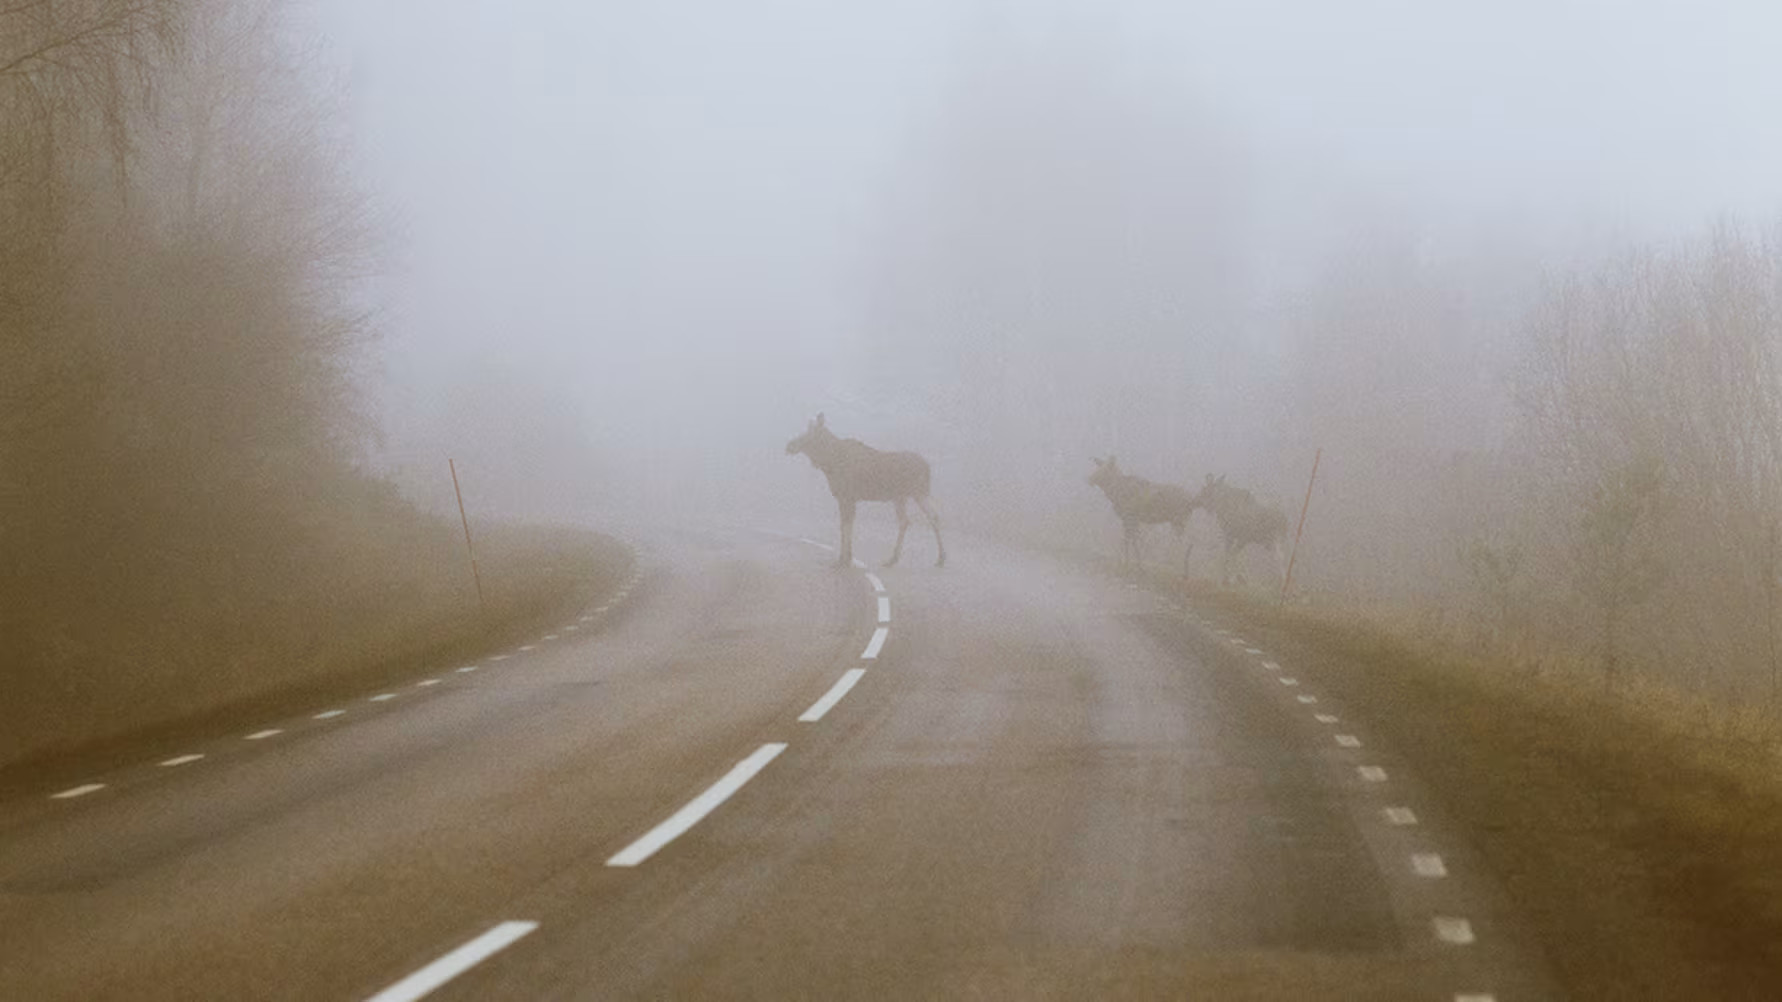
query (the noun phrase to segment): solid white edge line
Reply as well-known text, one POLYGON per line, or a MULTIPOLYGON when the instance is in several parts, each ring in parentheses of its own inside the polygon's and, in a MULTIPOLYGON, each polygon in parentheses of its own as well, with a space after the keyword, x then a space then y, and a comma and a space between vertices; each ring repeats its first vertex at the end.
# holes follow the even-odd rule
POLYGON ((504 921, 367 999, 367 1002, 413 1002, 424 997, 454 978, 538 928, 538 923, 530 921, 504 921))
POLYGON ((885 591, 885 587, 881 579, 874 574, 868 572, 865 576, 875 591, 881 593, 885 591))
POLYGON ((888 635, 888 627, 880 626, 875 631, 860 658, 866 660, 876 659, 880 652, 888 635))
POLYGON ((849 692, 865 673, 865 669, 855 668, 846 671, 828 691, 808 709, 797 718, 800 722, 817 722, 849 692))
POLYGON ((105 783, 89 783, 58 792, 50 795, 50 799, 71 799, 89 794, 105 788, 105 783))
POLYGON ((691 828, 728 799, 788 747, 786 743, 769 743, 763 745, 735 766, 724 776, 660 824, 607 860, 608 867, 630 867, 639 865, 676 838, 691 828))
POLYGON ((889 623, 891 619, 890 604, 889 597, 880 595, 877 600, 877 607, 878 623, 889 623))

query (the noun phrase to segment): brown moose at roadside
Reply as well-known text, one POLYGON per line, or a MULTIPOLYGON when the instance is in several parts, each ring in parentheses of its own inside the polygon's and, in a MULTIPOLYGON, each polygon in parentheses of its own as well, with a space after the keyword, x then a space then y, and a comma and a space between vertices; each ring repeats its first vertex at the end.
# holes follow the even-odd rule
POLYGON ((840 439, 829 430, 821 412, 810 423, 805 433, 791 440, 786 447, 787 455, 804 453, 816 468, 822 471, 839 506, 841 543, 838 563, 843 566, 851 565, 854 521, 858 502, 893 502, 898 522, 897 541, 884 566, 896 565, 910 521, 905 504, 912 500, 922 511, 934 531, 938 552, 936 567, 945 565, 946 555, 938 517, 929 498, 931 473, 929 463, 915 452, 888 452, 875 449, 856 439, 840 439))

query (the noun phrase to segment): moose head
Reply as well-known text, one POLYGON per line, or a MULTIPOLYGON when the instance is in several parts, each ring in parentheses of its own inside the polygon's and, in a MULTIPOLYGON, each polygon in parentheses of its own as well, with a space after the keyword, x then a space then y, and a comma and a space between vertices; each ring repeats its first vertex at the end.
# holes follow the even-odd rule
POLYGON ((1087 479, 1088 485, 1104 488, 1109 485, 1117 482, 1121 475, 1117 462, 1117 457, 1111 455, 1105 460, 1091 457, 1096 469, 1087 479))
POLYGON ((826 443, 833 440, 834 436, 826 427, 824 414, 820 412, 810 422, 805 433, 789 441, 786 446, 786 454, 792 455, 802 452, 809 454, 814 447, 819 449, 826 443))

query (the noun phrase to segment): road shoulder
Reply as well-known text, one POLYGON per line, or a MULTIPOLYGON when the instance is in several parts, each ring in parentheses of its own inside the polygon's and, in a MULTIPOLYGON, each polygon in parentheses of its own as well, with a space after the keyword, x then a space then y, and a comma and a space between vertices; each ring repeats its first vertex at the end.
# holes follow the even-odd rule
POLYGON ((1194 603, 1235 622, 1297 663, 1412 760, 1453 821, 1472 835, 1477 853, 1496 874, 1563 987, 1577 999, 1782 999, 1782 794, 1751 758, 1774 759, 1769 748, 1733 748, 1707 734, 1673 732, 1613 701, 1538 679, 1487 673, 1416 648, 1380 630, 1196 589, 1194 603))

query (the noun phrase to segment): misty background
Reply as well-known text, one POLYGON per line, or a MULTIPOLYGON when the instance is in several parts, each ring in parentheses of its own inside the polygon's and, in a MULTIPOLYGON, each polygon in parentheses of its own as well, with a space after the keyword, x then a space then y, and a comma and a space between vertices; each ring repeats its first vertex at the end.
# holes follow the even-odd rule
MULTIPOLYGON (((821 476, 782 448, 820 410, 839 434, 928 456, 940 509, 957 526, 1112 554, 1119 526, 1087 477, 1092 455, 1191 489, 1219 474, 1296 517, 1316 449, 1324 454, 1295 574, 1307 597, 1386 613, 1514 664, 1616 674, 1628 666, 1702 692, 1773 697, 1777 691, 1782 437, 1781 129, 1780 10, 1765 2, 1551 0, 1441 6, 1394 0, 1164 3, 653 3, 33 0, 0 12, 4 280, 6 558, 22 583, 102 560, 134 566, 144 595, 179 577, 195 610, 221 588, 237 612, 312 589, 343 605, 320 556, 397 546, 415 566, 447 566, 454 457, 472 519, 610 525, 640 517, 825 526, 834 513, 821 476), (69 36, 92 43, 53 65, 32 54, 69 36)), ((47 665, 81 664, 91 647, 51 598, 26 596, 12 611, 47 665)), ((1190 529, 1198 575, 1217 575, 1217 532, 1203 514, 1190 529)), ((365 570, 365 596, 412 587, 365 570)), ((1275 571, 1256 556, 1243 577, 1267 588, 1275 571)), ((1165 567, 1181 549, 1158 531, 1152 553, 1165 567)), ((99 586, 67 580, 66 606, 99 586)))
MULTIPOLYGON (((1775 405, 1775 221, 1782 204, 1782 75, 1771 56, 1782 14, 1765 3, 1234 3, 913 3, 861 11, 816 3, 320 5, 313 17, 346 65, 367 176, 407 223, 378 392, 388 436, 379 455, 414 497, 444 505, 439 456, 471 456, 482 504, 522 515, 594 520, 621 508, 735 518, 830 512, 820 477, 778 450, 819 409, 842 434, 929 456, 942 509, 965 524, 1111 548, 1118 526, 1084 479, 1091 455, 1118 454, 1125 470, 1193 486, 1218 473, 1289 510, 1300 498, 1315 449, 1326 450, 1298 572, 1307 588, 1437 621, 1489 619, 1462 631, 1497 639, 1531 632, 1599 660, 1626 644, 1619 623, 1657 587, 1605 592, 1580 568, 1641 541, 1675 549, 1670 587, 1733 576, 1699 567, 1704 548, 1770 552, 1776 455, 1732 464, 1745 515, 1688 509, 1707 499, 1692 469, 1720 404, 1775 405), (1590 499, 1640 463, 1664 465, 1668 507, 1589 543, 1590 499), (1750 339, 1755 353, 1685 393, 1652 390, 1693 339, 1750 339), (1646 371, 1591 390, 1551 356, 1553 337, 1624 367, 1628 339, 1647 345, 1646 371), (1753 287, 1744 306, 1709 316, 1729 270, 1753 287), (1607 336, 1617 317, 1674 314, 1607 336), (1587 436, 1592 421, 1627 425, 1587 436)), ((1740 623, 1764 625, 1726 651, 1705 622, 1656 625, 1691 677, 1775 671, 1773 573, 1745 567, 1740 623)), ((1193 530, 1212 574, 1216 535, 1204 515, 1193 530)), ((1775 412, 1738 415, 1761 438, 1775 412)))

